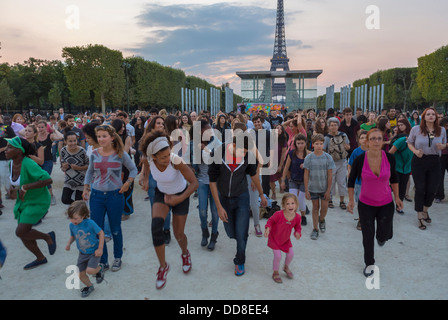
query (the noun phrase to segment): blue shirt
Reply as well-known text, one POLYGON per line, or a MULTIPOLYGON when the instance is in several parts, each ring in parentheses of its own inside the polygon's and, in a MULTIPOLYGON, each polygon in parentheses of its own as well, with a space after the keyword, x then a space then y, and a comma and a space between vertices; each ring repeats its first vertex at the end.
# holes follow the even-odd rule
MULTIPOLYGON (((365 149, 364 151, 361 147, 357 147, 352 153, 349 159, 348 163, 351 167, 352 166, 354 161, 356 157, 365 153, 365 149)), ((361 180, 357 178, 355 184, 357 184, 361 185, 361 180)))
POLYGON ((70 223, 70 229, 71 235, 75 238, 77 246, 80 252, 84 254, 93 254, 98 247, 99 243, 98 233, 102 231, 100 227, 91 219, 84 219, 80 224, 76 225, 70 223))

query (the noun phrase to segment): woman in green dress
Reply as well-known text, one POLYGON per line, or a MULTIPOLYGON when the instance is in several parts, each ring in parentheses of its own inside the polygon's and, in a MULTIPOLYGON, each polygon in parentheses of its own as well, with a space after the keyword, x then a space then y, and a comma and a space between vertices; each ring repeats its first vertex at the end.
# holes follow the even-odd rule
POLYGON ((53 231, 47 234, 33 229, 33 226, 41 220, 48 211, 51 200, 47 186, 51 184, 52 180, 49 174, 45 171, 34 161, 27 156, 34 152, 32 145, 24 139, 17 137, 10 139, 6 139, 8 143, 5 153, 6 158, 10 160, 10 172, 11 194, 12 198, 16 198, 16 203, 14 209, 14 215, 18 223, 16 234, 22 241, 26 248, 36 256, 36 260, 26 265, 23 269, 27 270, 32 269, 41 265, 47 263, 47 259, 37 245, 37 240, 43 240, 47 242, 50 255, 53 255, 56 249, 56 243, 55 234, 53 231))

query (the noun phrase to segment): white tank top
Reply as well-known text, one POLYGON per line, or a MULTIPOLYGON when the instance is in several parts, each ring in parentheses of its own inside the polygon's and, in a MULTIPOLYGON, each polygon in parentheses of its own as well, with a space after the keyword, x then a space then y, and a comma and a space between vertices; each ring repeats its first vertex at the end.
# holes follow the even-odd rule
POLYGON ((158 189, 163 193, 173 195, 182 192, 186 188, 187 184, 186 180, 180 171, 174 168, 173 163, 178 164, 182 159, 173 153, 171 153, 170 159, 170 163, 166 169, 162 172, 158 169, 152 160, 149 162, 150 166, 150 171, 154 179, 157 183, 158 189))

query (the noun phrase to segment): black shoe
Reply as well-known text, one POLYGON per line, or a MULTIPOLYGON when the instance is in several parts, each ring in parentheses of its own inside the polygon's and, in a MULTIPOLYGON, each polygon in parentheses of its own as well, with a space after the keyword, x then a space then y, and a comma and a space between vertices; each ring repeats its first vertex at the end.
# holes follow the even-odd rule
POLYGON ((54 231, 49 232, 51 233, 47 233, 49 234, 51 238, 53 243, 52 245, 48 245, 50 255, 54 255, 57 246, 56 245, 56 236, 54 231))
POLYGON ((95 275, 96 279, 96 283, 99 284, 104 280, 105 266, 102 264, 100 264, 101 268, 99 272, 95 275))
POLYGON ((84 298, 89 296, 94 289, 94 288, 93 284, 92 286, 83 288, 81 291, 81 297, 84 298))
POLYGON ((212 233, 211 236, 210 242, 208 246, 208 250, 213 251, 215 247, 216 241, 217 243, 217 238, 219 234, 219 232, 215 233, 212 233))
POLYGON ((397 213, 401 214, 402 216, 404 213, 404 211, 403 210, 399 210, 397 206, 396 209, 397 213))
POLYGON ((374 270, 371 270, 368 274, 367 269, 369 266, 366 266, 363 271, 363 273, 367 278, 373 275, 374 274, 374 270))
POLYGON ((306 216, 302 216, 301 219, 301 225, 303 226, 307 225, 307 220, 306 216))
POLYGON ((164 232, 165 244, 168 245, 170 243, 171 239, 170 230, 168 229, 169 230, 164 230, 164 232))
POLYGON ((45 257, 44 259, 39 261, 40 260, 36 260, 28 264, 24 267, 24 270, 30 270, 35 268, 39 266, 47 263, 47 259, 45 257))
POLYGON ((210 235, 208 228, 204 228, 206 229, 202 229, 202 237, 201 246, 203 247, 207 246, 208 242, 208 239, 210 235))
POLYGON ((378 245, 382 247, 383 246, 385 246, 383 245, 387 242, 385 241, 383 241, 377 240, 378 245))

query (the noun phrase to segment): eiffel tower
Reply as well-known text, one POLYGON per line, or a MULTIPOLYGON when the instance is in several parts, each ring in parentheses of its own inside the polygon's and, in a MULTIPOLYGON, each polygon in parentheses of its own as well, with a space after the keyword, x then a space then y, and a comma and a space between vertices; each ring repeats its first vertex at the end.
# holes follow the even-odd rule
POLYGON ((271 60, 271 71, 277 71, 280 67, 284 71, 289 71, 289 58, 287 57, 286 44, 285 28, 284 9, 284 0, 278 0, 277 9, 276 29, 275 34, 275 41, 274 46, 273 57, 271 60))
POLYGON ((317 104, 317 89, 305 89, 307 80, 312 85, 323 71, 321 70, 290 70, 286 47, 284 1, 277 0, 277 12, 274 48, 270 71, 240 71, 235 73, 242 79, 242 95, 249 103, 264 104, 274 103, 297 109, 299 108, 304 109, 305 107, 312 108, 316 108, 317 104))
MULTIPOLYGON (((275 34, 275 41, 274 46, 273 57, 271 60, 271 67, 270 71, 273 72, 281 70, 282 71, 290 71, 289 66, 289 59, 287 55, 286 44, 285 28, 284 9, 284 0, 278 0, 277 7, 276 29, 275 34)), ((286 83, 276 83, 274 78, 273 80, 272 85, 272 96, 275 101, 278 97, 282 97, 280 102, 284 103, 283 99, 286 97, 286 83)))

